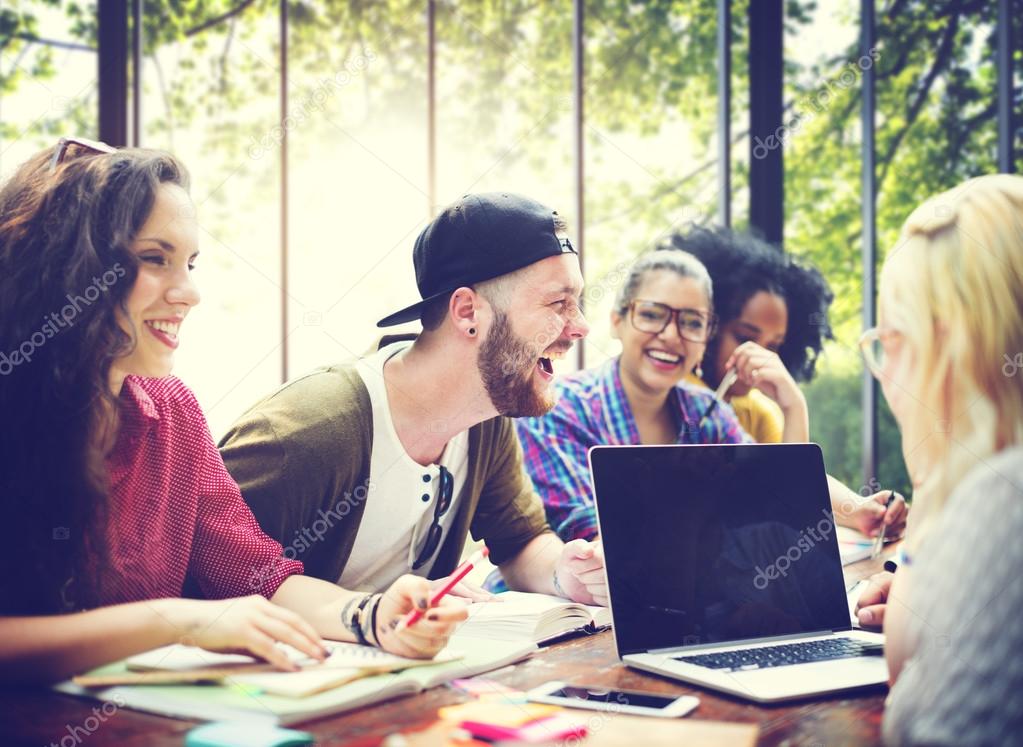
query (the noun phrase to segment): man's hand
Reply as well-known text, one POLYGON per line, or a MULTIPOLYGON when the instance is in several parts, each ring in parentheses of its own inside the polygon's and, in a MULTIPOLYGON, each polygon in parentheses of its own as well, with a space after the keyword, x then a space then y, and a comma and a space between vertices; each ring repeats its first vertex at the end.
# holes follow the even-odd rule
POLYGON ((861 594, 856 606, 856 612, 860 625, 866 628, 880 629, 883 624, 889 591, 894 577, 893 573, 885 571, 874 575, 869 578, 867 587, 861 594))
POLYGON ((446 644, 458 625, 468 617, 465 603, 445 595, 436 607, 429 608, 431 592, 430 583, 426 579, 412 575, 405 575, 400 577, 385 591, 377 609, 375 633, 381 648, 397 655, 415 658, 430 658, 437 654, 446 644), (423 617, 414 624, 398 630, 398 623, 413 607, 424 611, 423 617))
MULTIPOLYGON (((448 594, 448 596, 464 599, 469 602, 483 602, 502 601, 498 597, 479 586, 466 580, 462 580, 453 587, 448 594)), ((448 582, 449 576, 429 581, 432 590, 436 590, 448 582)))
POLYGON ((578 539, 564 545, 554 571, 555 585, 571 600, 588 604, 609 605, 608 592, 604 574, 604 560, 602 544, 578 539))

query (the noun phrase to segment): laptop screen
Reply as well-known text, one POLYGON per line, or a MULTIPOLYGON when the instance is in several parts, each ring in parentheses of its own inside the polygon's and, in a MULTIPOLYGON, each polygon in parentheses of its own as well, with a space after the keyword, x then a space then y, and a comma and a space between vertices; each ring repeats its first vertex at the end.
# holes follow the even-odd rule
POLYGON ((604 546, 616 642, 620 655, 656 649, 851 628, 822 455, 815 444, 593 447, 590 456, 600 531, 604 546))

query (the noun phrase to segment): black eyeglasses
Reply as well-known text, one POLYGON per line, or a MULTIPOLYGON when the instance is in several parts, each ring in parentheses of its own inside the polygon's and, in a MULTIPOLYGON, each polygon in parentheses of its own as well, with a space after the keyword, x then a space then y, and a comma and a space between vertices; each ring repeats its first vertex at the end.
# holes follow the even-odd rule
POLYGON ((411 568, 417 570, 427 563, 433 556, 439 547, 443 532, 440 522, 441 517, 446 513, 452 504, 453 492, 453 475, 442 465, 440 469, 440 494, 435 505, 433 520, 429 528, 425 545, 411 568))
POLYGON ((50 171, 55 170, 57 166, 70 158, 75 158, 83 153, 108 154, 116 152, 115 148, 103 142, 77 137, 63 137, 59 140, 49 165, 50 171))
POLYGON ((714 335, 717 321, 715 315, 693 309, 677 309, 661 303, 642 300, 635 300, 630 303, 628 308, 632 326, 639 331, 652 334, 661 334, 673 320, 677 322, 677 329, 680 337, 688 341, 699 343, 706 343, 714 335))

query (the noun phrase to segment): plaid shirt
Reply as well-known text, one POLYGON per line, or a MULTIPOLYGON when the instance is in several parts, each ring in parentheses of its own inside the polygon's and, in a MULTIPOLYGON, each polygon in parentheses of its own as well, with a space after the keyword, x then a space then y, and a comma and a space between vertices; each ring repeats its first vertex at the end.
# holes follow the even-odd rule
MULTIPOLYGON (((598 532, 587 459, 588 448, 596 445, 641 443, 635 420, 621 382, 617 357, 600 366, 557 379, 555 386, 558 396, 557 405, 543 417, 514 419, 524 453, 525 467, 544 502, 549 524, 565 542, 579 538, 593 539, 598 532)), ((682 382, 670 394, 679 427, 677 444, 697 444, 752 443, 739 424, 732 409, 723 402, 714 403, 714 392, 682 382)))

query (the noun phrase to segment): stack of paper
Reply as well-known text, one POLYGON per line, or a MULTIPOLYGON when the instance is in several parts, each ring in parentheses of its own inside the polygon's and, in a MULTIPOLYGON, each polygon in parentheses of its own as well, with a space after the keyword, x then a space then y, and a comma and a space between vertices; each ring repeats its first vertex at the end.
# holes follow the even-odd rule
MULTIPOLYGON (((289 659, 303 668, 298 672, 281 672, 246 655, 213 653, 199 648, 180 645, 167 646, 129 658, 126 662, 129 671, 150 673, 154 676, 129 677, 118 682, 100 682, 96 684, 139 684, 230 680, 231 684, 252 686, 264 692, 292 697, 302 697, 336 687, 366 676, 457 660, 462 654, 447 648, 432 659, 414 659, 398 656, 372 647, 343 642, 328 642, 329 656, 324 662, 317 662, 290 646, 280 644, 289 659), (176 673, 179 678, 173 679, 166 673, 176 673)), ((76 678, 79 684, 91 685, 89 678, 76 678)))
MULTIPOLYGON (((365 670, 376 655, 364 650, 355 659, 349 648, 355 644, 333 644, 341 647, 342 656, 331 656, 331 665, 343 665, 336 668, 311 668, 295 673, 270 672, 250 658, 191 651, 150 653, 133 659, 133 667, 143 666, 154 659, 165 663, 168 653, 184 666, 188 659, 207 668, 219 662, 212 657, 228 656, 234 670, 212 686, 191 684, 159 685, 124 684, 103 686, 115 682, 130 682, 132 676, 157 674, 167 675, 169 671, 137 671, 128 669, 128 662, 124 661, 95 670, 86 677, 59 684, 54 688, 61 692, 117 702, 131 708, 174 717, 198 720, 243 720, 262 719, 283 725, 299 723, 397 697, 416 693, 445 682, 497 669, 530 656, 537 649, 533 643, 519 641, 506 643, 453 637, 447 648, 433 660, 398 660, 415 662, 400 671, 366 676, 318 692, 325 682, 337 677, 341 682, 351 668, 365 670), (236 671, 239 666, 260 666, 264 670, 256 673, 236 671), (312 693, 298 698, 293 695, 311 689, 312 693), (98 685, 87 688, 82 683, 98 685)), ((381 666, 387 665, 385 659, 379 659, 381 666)))

